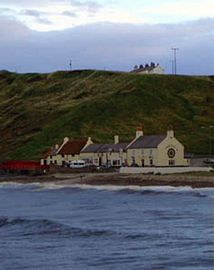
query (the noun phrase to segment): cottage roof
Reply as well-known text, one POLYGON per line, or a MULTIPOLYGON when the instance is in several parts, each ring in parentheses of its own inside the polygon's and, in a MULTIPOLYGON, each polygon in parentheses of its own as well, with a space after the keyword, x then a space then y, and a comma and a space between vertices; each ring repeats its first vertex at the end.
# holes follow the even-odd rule
POLYGON ((46 159, 48 156, 54 156, 56 154, 57 150, 53 147, 50 148, 42 153, 41 159, 42 158, 46 159))
POLYGON ((141 136, 128 147, 129 149, 144 148, 157 148, 157 147, 166 137, 166 135, 151 135, 149 136, 141 136))
POLYGON ((70 141, 71 140, 67 141, 59 151, 58 154, 63 154, 68 155, 79 154, 82 148, 86 145, 87 141, 88 140, 74 140, 70 141))
POLYGON ((98 151, 102 146, 104 144, 91 144, 89 145, 80 152, 83 153, 93 153, 98 152, 98 151))
POLYGON ((128 145, 128 143, 118 143, 116 144, 104 144, 100 150, 100 152, 104 152, 103 153, 112 151, 113 152, 119 152, 121 150, 125 150, 128 145))
POLYGON ((119 143, 117 144, 92 144, 87 147, 80 152, 85 153, 106 153, 111 151, 112 152, 119 152, 121 150, 125 150, 128 145, 128 143, 119 143))

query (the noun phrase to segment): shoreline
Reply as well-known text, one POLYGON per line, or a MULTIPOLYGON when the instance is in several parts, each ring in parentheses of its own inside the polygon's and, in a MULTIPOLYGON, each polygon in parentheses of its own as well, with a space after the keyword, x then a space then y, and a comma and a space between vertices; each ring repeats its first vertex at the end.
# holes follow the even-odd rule
POLYGON ((160 175, 153 175, 131 174, 120 174, 118 172, 114 173, 73 173, 67 174, 57 173, 45 175, 37 176, 28 176, 24 175, 22 176, 0 175, 0 183, 18 183, 22 184, 43 183, 52 183, 58 185, 75 185, 73 184, 84 185, 101 186, 105 185, 124 186, 166 186, 179 187, 188 186, 194 188, 214 188, 214 173, 206 174, 182 174, 160 175))

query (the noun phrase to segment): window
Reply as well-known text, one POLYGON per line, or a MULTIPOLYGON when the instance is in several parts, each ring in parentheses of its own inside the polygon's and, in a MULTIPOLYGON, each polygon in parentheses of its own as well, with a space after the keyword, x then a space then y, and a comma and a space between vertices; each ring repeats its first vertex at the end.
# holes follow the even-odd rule
POLYGON ((174 149, 172 148, 170 148, 167 153, 169 158, 174 158, 176 153, 174 149))
POLYGON ((113 166, 120 166, 120 160, 113 160, 113 166))
POLYGON ((62 154, 62 158, 64 158, 64 154, 62 154))
POLYGON ((124 166, 128 166, 128 160, 126 158, 124 161, 124 166))
POLYGON ((175 166, 175 160, 169 160, 169 166, 175 166))
POLYGON ((136 165, 135 161, 135 157, 132 157, 132 161, 131 166, 135 166, 136 165))
POLYGON ((54 164, 57 165, 57 160, 56 161, 55 159, 54 164))
POLYGON ((150 159, 150 166, 153 166, 153 161, 154 160, 150 159))

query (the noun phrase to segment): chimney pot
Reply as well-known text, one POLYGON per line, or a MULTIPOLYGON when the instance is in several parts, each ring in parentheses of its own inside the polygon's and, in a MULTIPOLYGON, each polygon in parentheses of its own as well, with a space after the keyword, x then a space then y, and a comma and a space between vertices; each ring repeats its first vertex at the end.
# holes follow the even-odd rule
POLYGON ((116 135, 114 137, 114 144, 118 144, 119 142, 119 137, 120 136, 116 135))
POLYGON ((67 137, 64 138, 64 143, 67 143, 69 140, 69 138, 67 137))
POLYGON ((142 136, 143 136, 143 132, 142 128, 138 128, 136 132, 136 138, 138 138, 142 136))
POLYGON ((91 137, 88 137, 87 144, 87 146, 93 144, 92 139, 91 141, 91 137))
POLYGON ((174 136, 174 131, 171 129, 167 131, 167 137, 169 138, 173 138, 174 136))
POLYGON ((56 151, 57 150, 59 149, 59 145, 57 143, 55 146, 56 151))

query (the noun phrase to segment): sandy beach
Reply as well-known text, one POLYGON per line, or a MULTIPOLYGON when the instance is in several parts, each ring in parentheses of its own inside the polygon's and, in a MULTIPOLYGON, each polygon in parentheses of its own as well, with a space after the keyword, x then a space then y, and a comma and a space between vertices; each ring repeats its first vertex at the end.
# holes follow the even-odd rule
POLYGON ((135 174, 137 175, 129 174, 120 174, 117 172, 112 173, 66 173, 68 174, 58 173, 50 174, 38 176, 13 176, 5 175, 0 176, 0 182, 6 182, 27 183, 25 184, 34 183, 52 183, 62 185, 84 184, 91 185, 109 185, 128 186, 132 185, 141 186, 176 186, 174 187, 183 186, 189 186, 193 188, 201 188, 214 187, 214 173, 194 173, 184 174, 162 175, 151 175, 135 174))

